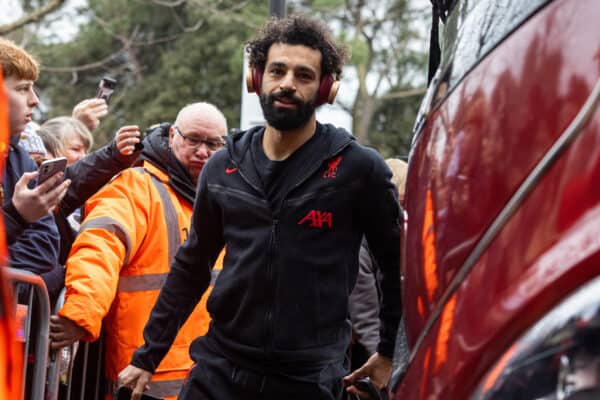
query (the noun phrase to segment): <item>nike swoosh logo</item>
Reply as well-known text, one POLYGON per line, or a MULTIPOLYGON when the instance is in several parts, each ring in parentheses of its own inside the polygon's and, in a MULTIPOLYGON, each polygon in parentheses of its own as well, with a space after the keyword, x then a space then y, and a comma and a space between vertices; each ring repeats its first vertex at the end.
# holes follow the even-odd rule
POLYGON ((231 174, 237 171, 238 169, 237 167, 231 168, 227 167, 225 170, 226 175, 227 174, 231 174))

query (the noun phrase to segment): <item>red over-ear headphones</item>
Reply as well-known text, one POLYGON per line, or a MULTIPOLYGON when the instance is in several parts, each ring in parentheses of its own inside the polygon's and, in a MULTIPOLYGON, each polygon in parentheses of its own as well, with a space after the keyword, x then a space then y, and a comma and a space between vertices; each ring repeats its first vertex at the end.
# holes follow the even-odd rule
MULTIPOLYGON (((334 101, 340 86, 340 81, 336 79, 330 74, 324 76, 321 80, 318 93, 317 106, 327 103, 332 104, 334 101)), ((246 84, 248 92, 252 93, 253 92, 260 96, 260 91, 262 84, 263 71, 257 68, 248 67, 246 78, 246 84)))

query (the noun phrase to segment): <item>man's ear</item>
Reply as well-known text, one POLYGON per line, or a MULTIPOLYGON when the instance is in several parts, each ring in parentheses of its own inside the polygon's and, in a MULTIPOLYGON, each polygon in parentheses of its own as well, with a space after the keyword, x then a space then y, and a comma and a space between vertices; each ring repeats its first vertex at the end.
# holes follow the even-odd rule
POLYGON ((170 150, 172 146, 172 144, 173 139, 175 132, 175 130, 174 125, 172 125, 169 127, 168 142, 168 146, 170 150))

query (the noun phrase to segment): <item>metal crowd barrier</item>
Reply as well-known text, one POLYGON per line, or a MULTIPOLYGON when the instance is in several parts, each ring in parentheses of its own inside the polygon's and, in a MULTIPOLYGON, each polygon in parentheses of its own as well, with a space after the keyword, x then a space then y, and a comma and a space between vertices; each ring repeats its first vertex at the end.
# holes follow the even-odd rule
MULTIPOLYGON (((59 398, 59 385, 61 378, 61 373, 64 368, 62 355, 65 350, 73 354, 77 345, 72 345, 66 348, 51 352, 47 370, 46 399, 51 400, 55 400, 59 398)), ((52 313, 54 315, 58 312, 64 303, 65 290, 64 287, 60 294, 52 313)), ((73 364, 71 361, 66 368, 68 369, 67 378, 67 382, 70 382, 73 364)))
MULTIPOLYGON (((25 285, 32 290, 27 290, 27 311, 23 325, 24 351, 24 365, 23 376, 25 380, 28 375, 28 367, 29 369, 28 356, 30 353, 30 347, 32 340, 34 343, 33 355, 34 357, 33 370, 31 382, 24 381, 21 398, 25 399, 25 390, 27 384, 31 389, 30 396, 30 400, 44 400, 45 390, 47 361, 48 355, 50 305, 49 298, 46 286, 41 277, 28 271, 11 268, 6 267, 7 277, 13 282, 18 285, 25 285), (32 332, 32 317, 34 308, 38 312, 36 320, 35 331, 32 332)), ((15 293, 20 293, 18 289, 15 293)))
MULTIPOLYGON (((13 284, 15 295, 18 296, 17 307, 27 307, 21 322, 24 349, 23 384, 21 394, 21 400, 101 400, 103 396, 102 366, 103 340, 94 343, 80 342, 66 348, 50 352, 49 344, 50 301, 45 283, 40 276, 28 271, 5 267, 7 277, 13 284), (33 363, 28 362, 30 356, 33 356, 33 363), (62 352, 70 352, 70 356, 62 352)), ((53 310, 54 315, 64 304, 64 288, 53 310)))

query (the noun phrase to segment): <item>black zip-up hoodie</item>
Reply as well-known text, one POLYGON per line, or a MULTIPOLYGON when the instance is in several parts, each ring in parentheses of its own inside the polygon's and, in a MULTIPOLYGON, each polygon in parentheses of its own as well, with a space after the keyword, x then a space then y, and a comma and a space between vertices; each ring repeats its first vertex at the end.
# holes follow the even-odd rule
MULTIPOLYGON (((304 171, 287 186, 280 209, 272 209, 263 191, 250 155, 251 137, 265 128, 255 128, 229 136, 227 150, 215 153, 204 168, 200 179, 189 238, 180 248, 144 332, 145 344, 135 352, 132 364, 153 372, 167 351, 177 332, 210 283, 210 269, 222 248, 226 246, 224 265, 207 303, 212 320, 208 335, 210 343, 239 365, 263 372, 296 375, 316 366, 343 360, 350 338, 350 326, 348 316, 348 297, 355 283, 358 267, 358 254, 362 236, 366 236, 382 272, 382 331, 378 352, 391 357, 400 311, 399 246, 400 236, 400 217, 396 189, 390 181, 391 173, 382 158, 374 151, 357 144, 347 132, 329 125, 317 124, 317 133, 311 142, 313 149, 303 163, 304 171)), ((191 354, 197 363, 194 348, 192 343, 191 354)))

